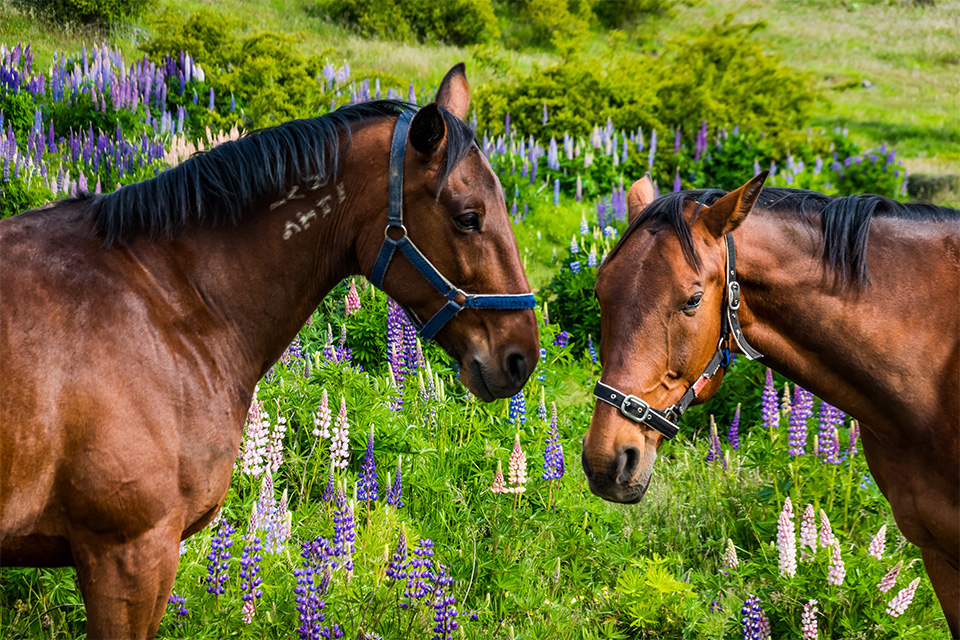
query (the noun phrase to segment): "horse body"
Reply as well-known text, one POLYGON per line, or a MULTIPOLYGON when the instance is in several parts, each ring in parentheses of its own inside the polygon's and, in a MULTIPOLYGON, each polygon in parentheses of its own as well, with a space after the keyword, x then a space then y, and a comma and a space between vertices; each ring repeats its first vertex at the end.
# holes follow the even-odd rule
MULTIPOLYGON (((674 215, 642 198, 631 208, 631 228, 603 266, 596 288, 604 313, 602 347, 605 380, 644 397, 654 407, 667 407, 692 384, 716 347, 725 295, 723 289, 724 237, 731 232, 736 248, 736 272, 743 291, 739 314, 745 340, 763 354, 762 362, 860 421, 866 460, 905 537, 921 548, 924 562, 953 634, 960 633, 960 316, 960 216, 952 211, 855 200, 843 201, 791 190, 765 189, 749 184, 698 210, 692 199, 711 194, 673 194, 674 215), (694 291, 703 292, 700 309, 678 313, 676 307, 694 291), (625 276, 647 284, 634 301, 630 290, 616 285, 625 276), (615 327, 626 323, 626 313, 642 331, 621 335, 615 327), (688 232, 687 248, 677 238, 688 232)), ((614 501, 638 501, 647 487, 660 438, 651 429, 640 429, 606 404, 598 403, 584 446, 584 466, 594 492, 614 501)), ((722 373, 704 387, 698 399, 705 402, 718 387, 722 373)))
MULTIPOLYGON (((176 575, 178 543, 210 522, 226 497, 255 383, 276 361, 327 292, 349 274, 371 272, 386 221, 388 155, 396 110, 390 103, 379 112, 325 131, 346 152, 330 154, 339 171, 323 166, 323 153, 307 174, 249 194, 249 213, 221 225, 190 216, 179 234, 163 226, 131 231, 129 219, 150 220, 150 211, 132 209, 115 225, 97 213, 97 199, 65 201, 3 221, 0 227, 2 313, 0 323, 0 560, 3 566, 76 566, 88 617, 88 637, 135 638, 154 636, 176 575)), ((476 148, 462 148, 453 163, 451 116, 430 104, 413 117, 405 162, 404 198, 410 210, 409 230, 445 275, 477 292, 528 290, 498 181, 476 148), (484 234, 459 228, 464 203, 481 211, 484 234)), ((538 344, 534 314, 528 310, 486 312, 468 308, 440 331, 436 340, 463 364, 463 382, 484 399, 517 393, 536 362, 538 344)), ((398 260, 388 270, 384 288, 414 314, 426 316, 446 302, 410 265, 398 260)), ((187 194, 207 181, 228 183, 226 172, 245 170, 216 149, 177 168, 187 194)), ((463 67, 455 67, 440 86, 457 118, 465 112, 463 67)), ((151 205, 149 183, 139 183, 107 197, 151 205)), ((266 147, 291 130, 280 130, 234 144, 266 147)))

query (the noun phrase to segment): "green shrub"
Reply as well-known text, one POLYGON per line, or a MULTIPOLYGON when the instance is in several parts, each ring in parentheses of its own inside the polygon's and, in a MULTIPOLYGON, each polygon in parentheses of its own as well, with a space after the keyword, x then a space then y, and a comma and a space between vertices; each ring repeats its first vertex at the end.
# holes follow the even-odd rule
POLYGON ((54 196, 43 180, 35 179, 12 178, 6 182, 0 175, 0 220, 37 207, 51 200, 54 196))
POLYGON ((673 12, 674 7, 678 4, 678 0, 593 0, 592 11, 601 25, 607 28, 620 28, 628 24, 649 18, 668 16, 673 12))
POLYGON ((497 22, 490 0, 447 0, 441 3, 430 0, 329 0, 321 3, 320 11, 336 21, 357 28, 363 35, 401 41, 420 40, 444 42, 456 45, 463 45, 489 42, 499 37, 497 22))
POLYGON ((565 132, 580 136, 589 135, 595 124, 610 119, 619 130, 659 127, 663 144, 665 129, 680 126, 690 140, 704 119, 713 128, 738 125, 762 131, 773 148, 789 147, 809 120, 816 93, 808 77, 783 64, 778 56, 769 55, 748 38, 760 25, 732 26, 725 22, 691 40, 673 40, 663 54, 620 54, 603 63, 574 56, 550 67, 538 67, 526 74, 515 74, 503 83, 477 89, 473 102, 481 127, 495 134, 504 132, 504 116, 508 113, 521 131, 543 137, 560 136, 565 132), (543 104, 547 105, 550 120, 543 124, 543 104))
POLYGON ((59 22, 71 22, 87 24, 108 24, 123 21, 127 21, 140 17, 155 4, 155 0, 33 0, 32 4, 42 13, 59 22))

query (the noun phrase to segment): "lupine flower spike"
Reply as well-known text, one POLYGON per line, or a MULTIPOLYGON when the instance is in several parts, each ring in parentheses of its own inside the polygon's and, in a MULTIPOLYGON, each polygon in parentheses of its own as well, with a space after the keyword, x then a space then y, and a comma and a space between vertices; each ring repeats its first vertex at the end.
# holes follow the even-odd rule
POLYGON ((731 570, 737 569, 739 565, 739 561, 735 547, 732 539, 728 538, 726 548, 723 555, 723 563, 724 569, 731 570))
POLYGON ((796 539, 793 508, 789 496, 785 503, 778 520, 778 533, 777 537, 779 557, 779 565, 780 575, 792 577, 796 575, 797 564, 796 557, 796 539))
POLYGON ((800 537, 801 560, 806 561, 810 561, 813 557, 812 553, 816 551, 817 547, 817 531, 815 519, 815 513, 813 505, 808 503, 805 508, 804 514, 801 522, 800 537))
POLYGON ((844 565, 841 554, 840 542, 834 538, 831 562, 828 572, 827 583, 834 586, 842 586, 846 574, 844 565))
POLYGON ((387 504, 399 508, 403 506, 401 472, 402 456, 398 456, 396 471, 391 484, 388 477, 388 485, 386 500, 387 504))
POLYGON ((355 281, 351 280, 350 288, 345 300, 345 309, 347 317, 351 316, 361 308, 361 304, 357 290, 355 281))
POLYGON ((342 469, 347 467, 349 456, 349 425, 345 400, 345 396, 341 396, 341 403, 339 413, 333 428, 333 436, 330 447, 330 453, 332 459, 337 467, 342 469))
POLYGON ((803 640, 817 640, 818 636, 818 627, 816 614, 818 614, 817 599, 810 599, 804 606, 804 610, 801 616, 801 628, 803 640))
POLYGON ((506 487, 502 470, 502 462, 498 460, 497 468, 491 488, 492 493, 508 493, 509 491, 506 487))
POLYGON ((777 393, 773 381, 773 374, 769 367, 766 371, 766 383, 762 392, 761 409, 762 420, 765 427, 772 428, 779 426, 779 414, 777 404, 777 393))
POLYGON ((884 523, 872 539, 868 547, 868 555, 877 559, 878 560, 882 560, 885 544, 886 526, 884 523))
POLYGON ((791 394, 789 383, 785 382, 781 399, 781 415, 785 416, 789 416, 792 409, 791 394))
POLYGON ((899 561, 880 581, 877 585, 878 590, 883 593, 885 593, 891 589, 895 584, 902 567, 902 561, 899 561))
POLYGON ((358 500, 375 501, 379 499, 379 485, 373 448, 374 442, 374 429, 372 423, 371 425, 366 450, 361 464, 361 468, 359 476, 358 495, 358 500))
POLYGON ((741 621, 743 636, 743 640, 767 640, 769 637, 769 623, 760 605, 759 599, 754 595, 751 594, 745 601, 741 611, 742 616, 741 621))
POLYGON ((728 443, 732 449, 737 450, 740 448, 739 435, 739 424, 740 420, 741 404, 738 403, 728 431, 728 443))
POLYGON ((887 606, 886 613, 893 617, 898 617, 903 614, 912 601, 919 583, 920 579, 916 578, 905 588, 900 591, 891 601, 887 606))
POLYGON ((509 485, 508 492, 521 494, 525 491, 526 475, 526 456, 522 449, 520 441, 519 432, 515 433, 515 443, 510 457, 509 466, 509 485))
POLYGON ((820 532, 819 541, 822 548, 832 547, 834 539, 831 526, 826 513, 822 508, 819 512, 820 516, 820 532))

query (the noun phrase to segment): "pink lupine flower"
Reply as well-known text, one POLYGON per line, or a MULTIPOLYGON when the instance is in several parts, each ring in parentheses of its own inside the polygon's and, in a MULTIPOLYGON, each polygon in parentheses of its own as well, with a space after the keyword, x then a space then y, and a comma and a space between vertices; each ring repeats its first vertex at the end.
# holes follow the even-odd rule
POLYGON ((842 559, 840 545, 838 540, 834 539, 830 566, 828 572, 827 583, 834 586, 842 586, 845 576, 845 566, 842 559))
POLYGON ((779 557, 779 565, 780 575, 792 577, 796 575, 797 564, 796 553, 796 536, 792 503, 789 497, 785 500, 783 509, 778 519, 778 532, 777 537, 779 557))
POLYGON ((912 601, 919 583, 920 579, 916 578, 905 588, 900 591, 890 602, 887 607, 886 613, 893 617, 899 617, 905 611, 912 601))
POLYGON ((772 633, 770 620, 765 612, 761 611, 760 614, 760 619, 758 625, 759 640, 770 640, 772 633))
POLYGON ((856 456, 858 451, 857 446, 857 441, 859 437, 859 432, 860 430, 858 420, 851 420, 851 423, 849 431, 849 443, 847 451, 848 460, 855 456, 856 456))
POLYGON ((825 548, 832 546, 834 538, 831 526, 826 513, 822 508, 819 512, 820 516, 820 526, 821 528, 819 537, 820 547, 825 548))
POLYGON ((510 457, 509 466, 509 482, 510 486, 508 491, 512 493, 522 493, 525 491, 526 473, 526 457, 521 447, 518 431, 515 436, 515 441, 513 450, 510 457))
POLYGON ((817 530, 815 520, 815 514, 813 505, 808 503, 805 508, 804 514, 801 522, 800 535, 801 558, 804 562, 811 560, 813 556, 811 552, 815 552, 817 548, 817 530))
POLYGON ((818 613, 818 599, 811 599, 804 606, 804 610, 801 616, 801 627, 803 640, 817 640, 818 636, 818 627, 816 614, 818 613))
POLYGON ((331 462, 338 468, 343 469, 347 467, 349 456, 349 426, 345 401, 345 397, 341 395, 341 401, 340 410, 333 428, 333 434, 330 447, 331 462))
POLYGON ((283 441, 286 431, 286 418, 282 416, 278 416, 276 424, 271 432, 270 441, 267 447, 267 462, 270 469, 274 473, 278 471, 283 461, 283 441))
POLYGON ((244 623, 248 624, 252 624, 252 619, 255 614, 255 607, 253 599, 250 599, 245 602, 242 609, 242 619, 244 623))
POLYGON ((345 300, 345 307, 347 317, 352 316, 352 315, 362 307, 356 287, 355 281, 351 280, 350 288, 345 300))
POLYGON ((792 410, 791 393, 789 383, 784 382, 783 393, 781 401, 781 415, 789 416, 792 410))
POLYGON ((885 524, 880 527, 877 533, 872 539, 868 547, 868 555, 869 555, 881 561, 885 545, 886 528, 885 524))
POLYGON ((899 561, 880 581, 877 586, 880 592, 885 593, 891 589, 895 584, 902 567, 902 561, 899 561))
POLYGON ((728 538, 727 545, 723 557, 723 568, 732 570, 735 569, 739 566, 739 561, 735 547, 732 539, 728 538))
POLYGON ((502 471, 502 463, 498 459, 498 463, 493 482, 491 486, 491 491, 494 493, 508 493, 505 483, 502 471))
POLYGON ((323 388, 320 403, 314 422, 314 428, 312 433, 315 437, 330 438, 330 428, 332 416, 329 406, 327 389, 323 388))
POLYGON ((253 399, 249 410, 245 427, 245 434, 240 459, 241 473, 257 477, 263 472, 265 458, 268 452, 269 418, 264 410, 263 405, 257 398, 258 388, 255 387, 253 399))

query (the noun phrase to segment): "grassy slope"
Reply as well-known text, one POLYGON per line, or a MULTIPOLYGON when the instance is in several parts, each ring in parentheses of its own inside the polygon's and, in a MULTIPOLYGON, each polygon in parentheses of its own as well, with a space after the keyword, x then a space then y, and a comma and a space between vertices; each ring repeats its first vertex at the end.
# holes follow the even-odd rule
POLYGON ((685 8, 666 29, 676 32, 690 24, 709 24, 722 19, 728 13, 734 13, 738 22, 766 21, 768 28, 759 34, 792 65, 809 72, 822 82, 828 102, 820 107, 814 123, 825 126, 847 126, 852 134, 866 144, 892 143, 906 159, 910 172, 960 173, 960 27, 960 1, 938 2, 936 7, 904 7, 901 3, 875 4, 813 0, 740 0, 734 4, 723 0, 706 0, 693 7, 685 8), (865 90, 860 85, 864 79, 876 86, 865 90))
MULTIPOLYGON (((791 64, 808 71, 822 81, 827 99, 816 114, 815 124, 826 126, 846 125, 854 136, 869 146, 885 142, 896 146, 911 172, 960 173, 960 43, 960 2, 953 0, 926 8, 895 5, 842 3, 831 0, 738 0, 737 5, 723 0, 703 0, 694 6, 681 8, 675 19, 663 25, 660 35, 668 37, 691 31, 691 25, 709 25, 734 12, 737 21, 764 20, 770 26, 758 35, 791 64), (864 79, 876 86, 865 90, 859 85, 864 79)), ((308 0, 160 0, 160 6, 190 13, 205 6, 235 18, 242 33, 272 30, 300 34, 303 52, 324 54, 350 63, 356 77, 370 71, 393 74, 399 81, 409 79, 420 85, 435 85, 453 63, 467 60, 471 80, 476 84, 495 80, 493 69, 478 63, 472 52, 458 47, 425 44, 413 45, 362 39, 342 28, 325 22, 311 8, 316 4, 308 0)), ((58 29, 18 12, 11 0, 0 0, 0 41, 30 40, 33 44, 39 67, 47 67, 54 51, 74 51, 83 43, 100 42, 105 36, 80 29, 58 29)), ((514 67, 524 69, 554 58, 548 53, 533 49, 505 56, 514 67)), ((122 47, 129 60, 136 56, 135 42, 147 32, 140 26, 107 40, 122 47)), ((588 45, 591 51, 607 50, 609 44, 598 38, 588 45)))

